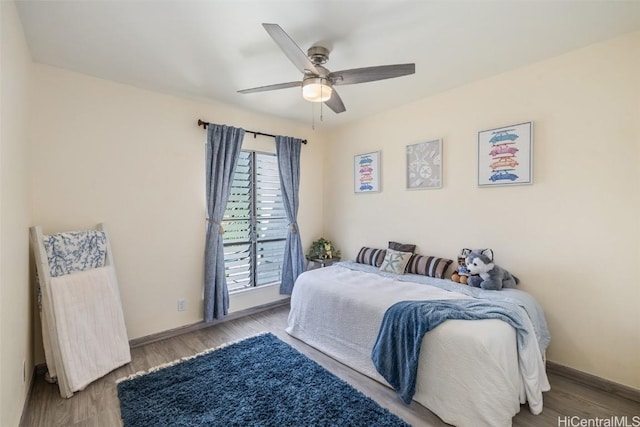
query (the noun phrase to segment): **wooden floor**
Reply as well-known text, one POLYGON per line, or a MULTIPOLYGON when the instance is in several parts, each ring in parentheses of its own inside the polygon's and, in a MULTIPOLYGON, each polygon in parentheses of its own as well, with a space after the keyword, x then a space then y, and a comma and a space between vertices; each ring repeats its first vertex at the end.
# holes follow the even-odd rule
MULTIPOLYGON (((294 347, 414 426, 447 426, 438 417, 416 402, 408 406, 403 403, 392 390, 356 372, 290 336, 285 331, 289 307, 284 306, 144 346, 132 350, 132 362, 97 381, 69 399, 61 399, 56 385, 47 383, 42 377, 37 377, 24 416, 22 426, 99 426, 112 427, 121 425, 115 381, 137 371, 143 370, 229 342, 238 340, 268 330, 294 347)), ((551 391, 544 394, 544 410, 541 415, 533 416, 525 405, 513 420, 513 426, 538 426, 581 425, 557 422, 559 418, 577 416, 583 419, 608 418, 627 415, 629 425, 634 425, 632 416, 640 416, 640 403, 612 396, 604 392, 577 384, 561 376, 550 375, 551 391)))

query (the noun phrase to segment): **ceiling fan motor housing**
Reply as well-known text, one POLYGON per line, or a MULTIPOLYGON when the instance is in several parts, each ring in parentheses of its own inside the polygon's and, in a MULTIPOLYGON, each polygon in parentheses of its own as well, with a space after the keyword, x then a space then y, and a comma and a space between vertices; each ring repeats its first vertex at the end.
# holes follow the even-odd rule
POLYGON ((329 50, 321 46, 312 46, 307 50, 307 55, 312 62, 317 65, 320 64, 324 64, 328 61, 329 57, 329 50))

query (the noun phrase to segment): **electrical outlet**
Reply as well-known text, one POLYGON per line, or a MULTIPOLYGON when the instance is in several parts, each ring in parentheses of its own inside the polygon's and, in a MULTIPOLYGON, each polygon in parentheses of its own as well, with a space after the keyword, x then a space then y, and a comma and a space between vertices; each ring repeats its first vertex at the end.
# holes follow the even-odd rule
POLYGON ((186 300, 183 298, 179 299, 178 299, 177 305, 178 309, 179 312, 184 311, 186 311, 186 300))

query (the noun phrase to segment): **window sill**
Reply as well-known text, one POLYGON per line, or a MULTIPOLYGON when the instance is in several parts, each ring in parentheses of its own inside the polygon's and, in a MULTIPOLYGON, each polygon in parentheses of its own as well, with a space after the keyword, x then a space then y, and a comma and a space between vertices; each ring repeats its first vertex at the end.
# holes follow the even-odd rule
POLYGON ((278 287, 279 289, 280 283, 281 282, 275 282, 270 284, 251 287, 229 291, 229 295, 234 295, 248 293, 252 293, 261 290, 269 289, 274 287, 278 287))

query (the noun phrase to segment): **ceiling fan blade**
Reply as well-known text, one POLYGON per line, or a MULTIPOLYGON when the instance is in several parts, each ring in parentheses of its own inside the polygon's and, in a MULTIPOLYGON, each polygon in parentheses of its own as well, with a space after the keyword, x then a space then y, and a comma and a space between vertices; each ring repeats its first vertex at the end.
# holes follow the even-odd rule
POLYGON ((341 113, 346 111, 345 105, 335 89, 333 87, 332 94, 329 100, 325 101, 325 105, 326 105, 336 113, 341 113))
POLYGON ((415 66, 414 62, 409 64, 400 64, 381 66, 377 66, 331 72, 328 76, 333 85, 341 85, 361 83, 374 81, 410 75, 415 73, 415 66))
POLYGON ((309 59, 305 53, 298 46, 279 25, 275 24, 263 23, 262 25, 269 34, 289 59, 302 73, 310 72, 318 76, 319 72, 313 63, 309 59))
POLYGON ((239 90, 238 92, 244 94, 260 92, 274 90, 289 88, 294 87, 300 87, 303 83, 299 81, 295 81, 297 82, 292 82, 276 84, 258 87, 243 90, 239 90))

